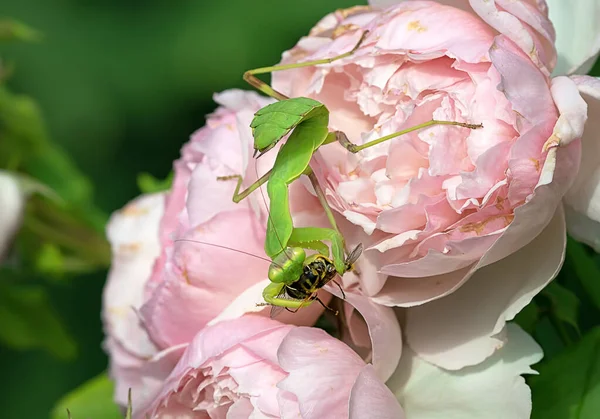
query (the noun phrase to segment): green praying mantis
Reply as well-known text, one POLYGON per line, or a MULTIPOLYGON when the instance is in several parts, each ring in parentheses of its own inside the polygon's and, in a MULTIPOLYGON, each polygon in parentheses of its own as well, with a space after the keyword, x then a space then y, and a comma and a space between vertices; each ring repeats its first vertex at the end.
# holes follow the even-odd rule
POLYGON ((351 56, 361 45, 368 33, 364 32, 356 45, 349 52, 330 58, 291 64, 270 66, 247 71, 243 79, 262 92, 278 101, 259 110, 251 123, 254 139, 255 154, 262 155, 270 150, 289 134, 287 141, 280 148, 272 168, 242 192, 243 179, 241 175, 222 176, 218 180, 238 180, 232 200, 238 203, 266 183, 268 195, 270 199, 265 248, 266 255, 273 261, 267 274, 271 282, 262 293, 265 302, 259 305, 270 305, 272 317, 284 309, 295 311, 316 301, 331 311, 317 296, 317 291, 332 281, 337 284, 343 297, 344 291, 334 278, 351 270, 362 251, 360 243, 352 252, 347 252, 344 238, 338 228, 332 211, 310 165, 311 158, 321 146, 336 142, 352 153, 357 153, 365 149, 411 132, 435 125, 453 125, 473 129, 482 128, 482 124, 471 124, 453 121, 432 120, 360 145, 351 143, 342 131, 328 131, 329 111, 322 103, 306 97, 288 98, 255 76, 261 74, 329 63, 351 56), (308 177, 329 221, 331 228, 294 227, 289 206, 289 185, 303 175, 308 177), (317 251, 315 255, 307 256, 306 250, 317 251), (331 249, 325 243, 330 242, 331 249))

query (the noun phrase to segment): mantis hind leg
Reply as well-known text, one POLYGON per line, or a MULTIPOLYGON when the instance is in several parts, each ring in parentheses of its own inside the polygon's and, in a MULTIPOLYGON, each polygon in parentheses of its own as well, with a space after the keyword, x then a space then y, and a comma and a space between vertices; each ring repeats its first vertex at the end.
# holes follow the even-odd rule
POLYGON ((420 124, 414 126, 365 143, 366 144, 358 145, 350 142, 345 133, 338 131, 330 133, 324 144, 326 144, 337 141, 351 153, 357 153, 362 150, 384 142, 408 133, 429 127, 439 125, 449 125, 462 127, 470 129, 476 129, 483 128, 483 124, 474 124, 452 121, 431 120, 424 123, 420 124))
POLYGON ((243 177, 238 174, 226 176, 221 176, 217 177, 217 180, 222 181, 237 180, 236 188, 233 195, 232 200, 236 203, 238 203, 244 199, 254 191, 267 182, 271 174, 271 170, 270 170, 247 188, 244 191, 240 192, 243 182, 243 177))
POLYGON ((298 63, 270 66, 249 70, 244 73, 243 78, 246 82, 265 94, 278 100, 285 100, 290 98, 273 89, 270 85, 256 77, 256 75, 269 73, 273 72, 306 67, 323 64, 328 64, 333 62, 350 56, 361 46, 369 31, 364 31, 356 45, 349 51, 343 54, 329 58, 315 60, 298 63))

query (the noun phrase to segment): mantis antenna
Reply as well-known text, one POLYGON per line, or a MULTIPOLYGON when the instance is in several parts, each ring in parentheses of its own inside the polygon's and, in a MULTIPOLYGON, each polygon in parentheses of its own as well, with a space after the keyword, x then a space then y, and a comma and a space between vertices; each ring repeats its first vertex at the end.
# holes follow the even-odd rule
POLYGON ((212 243, 205 242, 196 240, 186 239, 177 239, 173 242, 188 242, 200 244, 228 250, 236 252, 259 259, 263 260, 270 263, 273 263, 283 269, 281 266, 269 259, 244 251, 212 243))

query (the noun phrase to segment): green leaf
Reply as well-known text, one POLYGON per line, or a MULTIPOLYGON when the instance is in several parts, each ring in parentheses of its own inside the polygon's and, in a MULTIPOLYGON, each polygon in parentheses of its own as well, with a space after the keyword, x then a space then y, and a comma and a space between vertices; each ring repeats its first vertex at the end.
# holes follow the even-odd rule
POLYGON ((67 154, 57 146, 50 142, 41 112, 35 101, 24 95, 16 95, 4 88, 0 88, 0 135, 3 139, 0 143, 0 166, 14 170, 24 171, 52 189, 67 202, 82 204, 89 204, 92 196, 92 186, 90 182, 79 170, 67 154))
POLYGON ((46 292, 42 287, 17 285, 0 284, 0 341, 16 349, 26 349, 43 348, 59 358, 68 359, 75 357, 77 351, 76 344, 63 325, 57 314, 52 307, 46 292))
POLYGON ((561 321, 567 323, 573 327, 579 332, 579 328, 577 320, 580 302, 575 294, 555 281, 553 281, 542 291, 542 295, 546 296, 550 301, 553 313, 556 318, 561 321))
POLYGON ((170 172, 168 176, 164 179, 160 180, 154 177, 148 173, 140 173, 137 178, 138 187, 142 193, 146 194, 159 192, 166 191, 170 189, 172 185, 174 174, 174 172, 170 172))
POLYGON ((575 272, 582 286, 596 307, 600 310, 600 269, 590 255, 586 251, 585 246, 569 237, 567 243, 567 257, 571 262, 574 267, 575 272))
POLYGON ((67 408, 73 419, 124 419, 120 410, 113 400, 113 395, 114 387, 112 382, 104 372, 96 377, 91 379, 62 398, 53 409, 51 419, 63 419, 67 418, 67 408))
POLYGON ((41 38, 41 34, 37 31, 30 27, 18 21, 10 19, 0 19, 0 41, 39 41, 41 38))
POLYGON ((532 419, 597 419, 600 411, 600 328, 595 328, 587 334, 575 345, 569 348, 549 362, 541 364, 538 369, 541 375, 531 377, 530 381, 533 399, 533 406, 532 419))

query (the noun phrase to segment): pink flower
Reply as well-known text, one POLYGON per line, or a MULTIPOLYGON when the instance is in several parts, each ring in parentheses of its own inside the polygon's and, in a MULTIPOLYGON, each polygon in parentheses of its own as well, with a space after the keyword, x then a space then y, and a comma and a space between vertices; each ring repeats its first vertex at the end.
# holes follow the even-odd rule
MULTIPOLYGON (((110 356, 110 373, 115 382, 115 401, 122 406, 127 405, 127 393, 129 388, 142 388, 142 368, 158 351, 139 320, 138 311, 144 301, 143 290, 152 270, 153 263, 160 251, 158 240, 158 225, 164 211, 164 194, 155 194, 140 197, 132 201, 121 210, 113 214, 107 226, 107 235, 112 247, 112 264, 103 295, 103 309, 102 316, 106 335, 105 348, 110 356)), ((142 397, 137 396, 136 401, 142 397)))
POLYGON ((567 77, 549 78, 556 61, 554 32, 542 2, 509 2, 472 0, 457 2, 409 1, 381 2, 392 6, 384 9, 359 7, 336 12, 324 18, 297 46, 284 54, 283 63, 299 62, 339 55, 351 49, 366 29, 370 32, 354 55, 330 64, 274 73, 274 88, 291 97, 308 96, 324 103, 331 112, 330 128, 344 131, 353 142, 360 144, 432 119, 483 123, 484 129, 474 130, 449 126, 436 126, 394 139, 353 155, 338 145, 323 146, 314 162, 332 206, 349 221, 342 233, 368 246, 359 264, 360 277, 346 276, 345 286, 355 285, 381 305, 408 307, 405 332, 411 348, 428 361, 452 370, 479 363, 506 343, 504 325, 557 274, 564 256, 565 222, 561 199, 578 174, 583 130, 588 110, 575 82, 567 77))
POLYGON ((366 364, 347 346, 318 329, 285 325, 266 318, 249 315, 206 328, 194 338, 148 409, 139 409, 134 416, 141 418, 187 417, 226 418, 297 418, 314 419, 343 418, 402 419, 404 415, 395 397, 376 376, 371 366, 366 364))
MULTIPOLYGON (((268 315, 269 310, 255 305, 262 300, 262 291, 269 282, 267 276, 269 261, 262 259, 266 212, 260 193, 237 205, 230 201, 236 182, 219 182, 215 177, 242 172, 241 166, 251 150, 249 121, 262 100, 256 94, 231 91, 216 96, 224 104, 208 120, 207 125, 198 131, 184 148, 182 158, 175 163, 176 174, 172 190, 165 194, 146 195, 136 199, 112 216, 106 231, 113 249, 113 262, 104 294, 103 316, 107 337, 105 346, 111 357, 110 372, 116 383, 115 398, 120 405, 126 404, 127 388, 133 388, 135 407, 153 398, 161 381, 168 375, 186 346, 207 326, 252 312, 268 315), (177 239, 201 240, 204 244, 182 241, 177 239)), ((355 326, 364 332, 367 326, 373 329, 360 343, 365 356, 372 357, 375 371, 384 381, 392 374, 400 358, 401 338, 398 322, 392 309, 378 305, 350 293, 347 299, 363 316, 349 314, 355 326)), ((299 183, 291 193, 296 221, 311 225, 322 224, 324 216, 317 200, 299 183)), ((313 325, 323 310, 320 305, 314 304, 294 314, 283 312, 277 320, 300 325, 313 325)), ((256 176, 254 167, 244 171, 251 178, 256 176)), ((268 167, 273 163, 264 157, 260 163, 268 167)), ((322 297, 327 302, 332 297, 325 293, 322 297)))

